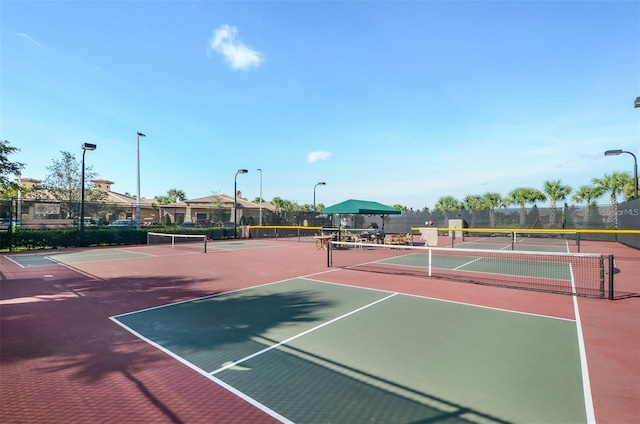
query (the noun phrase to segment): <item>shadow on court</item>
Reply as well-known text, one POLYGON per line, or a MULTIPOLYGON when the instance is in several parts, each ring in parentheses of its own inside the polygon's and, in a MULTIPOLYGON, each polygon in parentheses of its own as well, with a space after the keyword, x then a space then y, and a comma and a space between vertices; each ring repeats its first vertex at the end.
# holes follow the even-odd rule
POLYGON ((301 423, 321 423, 332 422, 367 423, 371 422, 392 423, 468 423, 507 424, 508 422, 478 411, 379 377, 291 346, 276 351, 269 357, 260 356, 249 362, 253 372, 241 372, 227 371, 221 377, 225 382, 244 389, 246 394, 254 398, 265 400, 267 405, 278 406, 278 410, 290 411, 288 418, 301 423), (296 392, 296 397, 286 397, 281 394, 296 392), (269 384, 255 384, 256 380, 269 382, 269 384))
MULTIPOLYGON (((109 280, 92 280, 83 275, 67 270, 66 278, 52 281, 25 278, 6 280, 2 275, 2 360, 4 388, 8 389, 11 381, 21 381, 23 368, 37 372, 38 376, 31 392, 42 403, 52 402, 57 396, 77 385, 86 388, 86 392, 74 390, 78 398, 86 397, 83 408, 112 408, 108 404, 122 394, 99 391, 99 397, 95 391, 102 381, 113 381, 114 376, 122 376, 132 385, 128 388, 136 391, 165 419, 175 423, 183 422, 154 392, 144 380, 136 376, 139 371, 167 359, 163 354, 140 343, 132 343, 133 337, 107 319, 116 311, 122 312, 212 294, 190 288, 197 281, 180 277, 146 278, 117 278, 109 280)), ((20 400, 5 395, 2 404, 3 416, 11 422, 11 415, 5 414, 10 410, 24 415, 24 409, 17 405, 11 406, 8 402, 20 400)), ((82 416, 82 411, 74 411, 74 404, 65 409, 66 417, 82 416)), ((33 420, 56 422, 61 421, 49 411, 44 420, 33 420)), ((136 415, 128 411, 129 418, 136 415)))
POLYGON ((260 355, 254 355, 311 326, 324 323, 333 316, 324 315, 336 302, 322 298, 315 290, 294 290, 268 293, 267 286, 262 293, 254 294, 246 291, 232 292, 159 308, 113 317, 119 322, 205 372, 213 375, 241 392, 294 422, 307 423, 348 422, 428 423, 433 422, 467 423, 478 422, 501 424, 507 421, 401 384, 292 346, 287 343, 260 355), (244 358, 253 358, 234 365, 229 365, 244 358), (267 334, 279 334, 271 339, 267 334))

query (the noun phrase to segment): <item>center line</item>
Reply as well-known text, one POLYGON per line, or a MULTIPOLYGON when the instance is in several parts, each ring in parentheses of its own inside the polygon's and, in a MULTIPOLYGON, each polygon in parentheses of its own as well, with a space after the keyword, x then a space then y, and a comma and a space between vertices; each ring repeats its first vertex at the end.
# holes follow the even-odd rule
POLYGON ((210 375, 214 375, 220 372, 244 362, 278 347, 307 334, 351 315, 397 295, 399 293, 394 293, 390 295, 352 311, 312 328, 278 343, 236 361, 231 362, 216 370, 209 373, 210 375))

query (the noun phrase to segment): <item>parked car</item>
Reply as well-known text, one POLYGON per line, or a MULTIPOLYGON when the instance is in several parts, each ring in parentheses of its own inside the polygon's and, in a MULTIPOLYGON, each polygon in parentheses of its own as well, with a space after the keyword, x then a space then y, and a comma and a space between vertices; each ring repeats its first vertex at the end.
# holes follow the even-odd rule
POLYGON ((113 222, 108 225, 110 227, 139 227, 140 223, 136 220, 130 219, 121 219, 113 222))
MULTIPOLYGON (((98 225, 98 220, 91 218, 84 217, 84 225, 85 227, 90 226, 94 226, 98 225)), ((81 221, 77 218, 75 219, 74 220, 74 226, 78 226, 80 222, 81 221)))
POLYGON ((5 219, 0 219, 0 229, 8 229, 10 225, 13 227, 20 227, 22 223, 20 219, 14 218, 3 218, 5 219))
POLYGON ((204 226, 198 222, 184 222, 178 225, 179 228, 201 228, 204 226))

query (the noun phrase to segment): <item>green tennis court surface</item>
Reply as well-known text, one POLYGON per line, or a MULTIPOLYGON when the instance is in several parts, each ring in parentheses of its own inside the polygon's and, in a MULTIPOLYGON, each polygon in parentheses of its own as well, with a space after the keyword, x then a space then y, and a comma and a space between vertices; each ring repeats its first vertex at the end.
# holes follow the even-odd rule
POLYGON ((316 423, 361 423, 380 422, 405 423, 438 421, 498 423, 511 422, 585 422, 590 405, 585 405, 577 327, 575 321, 513 312, 381 291, 325 283, 303 279, 295 279, 113 317, 114 321, 283 422, 316 423))
POLYGON ((72 264, 89 262, 108 261, 131 259, 153 256, 146 254, 123 250, 115 249, 107 249, 103 250, 91 250, 67 253, 51 253, 53 252, 31 254, 13 255, 6 255, 5 257, 24 268, 47 266, 59 264, 72 264))
POLYGON ((513 246, 508 243, 503 244, 495 243, 469 242, 464 242, 455 245, 456 248, 463 249, 476 249, 499 250, 510 250, 521 251, 544 252, 569 252, 567 245, 546 245, 524 244, 516 244, 513 246))
POLYGON ((261 248, 278 247, 278 244, 270 243, 255 242, 245 241, 228 241, 226 242, 214 242, 208 244, 209 248, 225 250, 237 250, 250 249, 261 248))
MULTIPOLYGON (((463 256, 441 254, 432 256, 431 266, 435 268, 465 272, 477 272, 504 275, 518 277, 528 277, 551 278, 564 281, 571 281, 571 269, 566 263, 542 262, 532 262, 514 259, 503 259, 463 256)), ((429 266, 429 256, 422 253, 414 253, 378 261, 382 263, 425 268, 429 266)))

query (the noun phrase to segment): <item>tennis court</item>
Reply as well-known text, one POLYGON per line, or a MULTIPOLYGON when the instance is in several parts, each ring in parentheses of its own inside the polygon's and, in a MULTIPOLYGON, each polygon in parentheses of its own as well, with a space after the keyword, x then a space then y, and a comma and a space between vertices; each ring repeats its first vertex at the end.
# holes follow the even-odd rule
POLYGON ((576 321, 462 304, 391 292, 324 283, 307 279, 294 279, 263 286, 117 316, 113 320, 210 379, 228 386, 242 397, 283 422, 317 423, 332 422, 423 422, 455 419, 460 422, 585 422, 592 405, 585 402, 576 321))
POLYGON ((66 253, 58 252, 37 253, 14 255, 5 255, 6 258, 24 268, 48 266, 62 264, 75 264, 87 262, 108 261, 114 261, 138 258, 152 256, 151 254, 125 250, 121 249, 108 249, 82 251, 78 251, 66 253))
MULTIPOLYGON (((616 255, 616 301, 476 284, 463 284, 454 279, 388 272, 392 268, 424 268, 402 248, 387 248, 381 257, 368 257, 374 250, 362 246, 329 253, 363 255, 356 260, 345 259, 345 267, 327 267, 327 251, 317 250, 314 244, 285 239, 209 241, 207 251, 180 246, 153 245, 16 253, 0 256, 0 306, 2 343, 0 393, 0 413, 7 422, 38 423, 42 422, 267 423, 361 422, 404 423, 447 421, 460 423, 553 422, 632 422, 639 415, 640 333, 637 324, 640 295, 636 278, 640 252, 621 245, 585 246, 585 254, 616 255), (369 262, 385 268, 385 272, 363 272, 349 265, 369 262)), ((566 285, 582 277, 573 264, 564 263, 552 278, 566 285)), ((432 269, 440 273, 460 266, 460 259, 432 256, 432 269)), ((529 279, 526 272, 497 275, 498 280, 529 279)))

